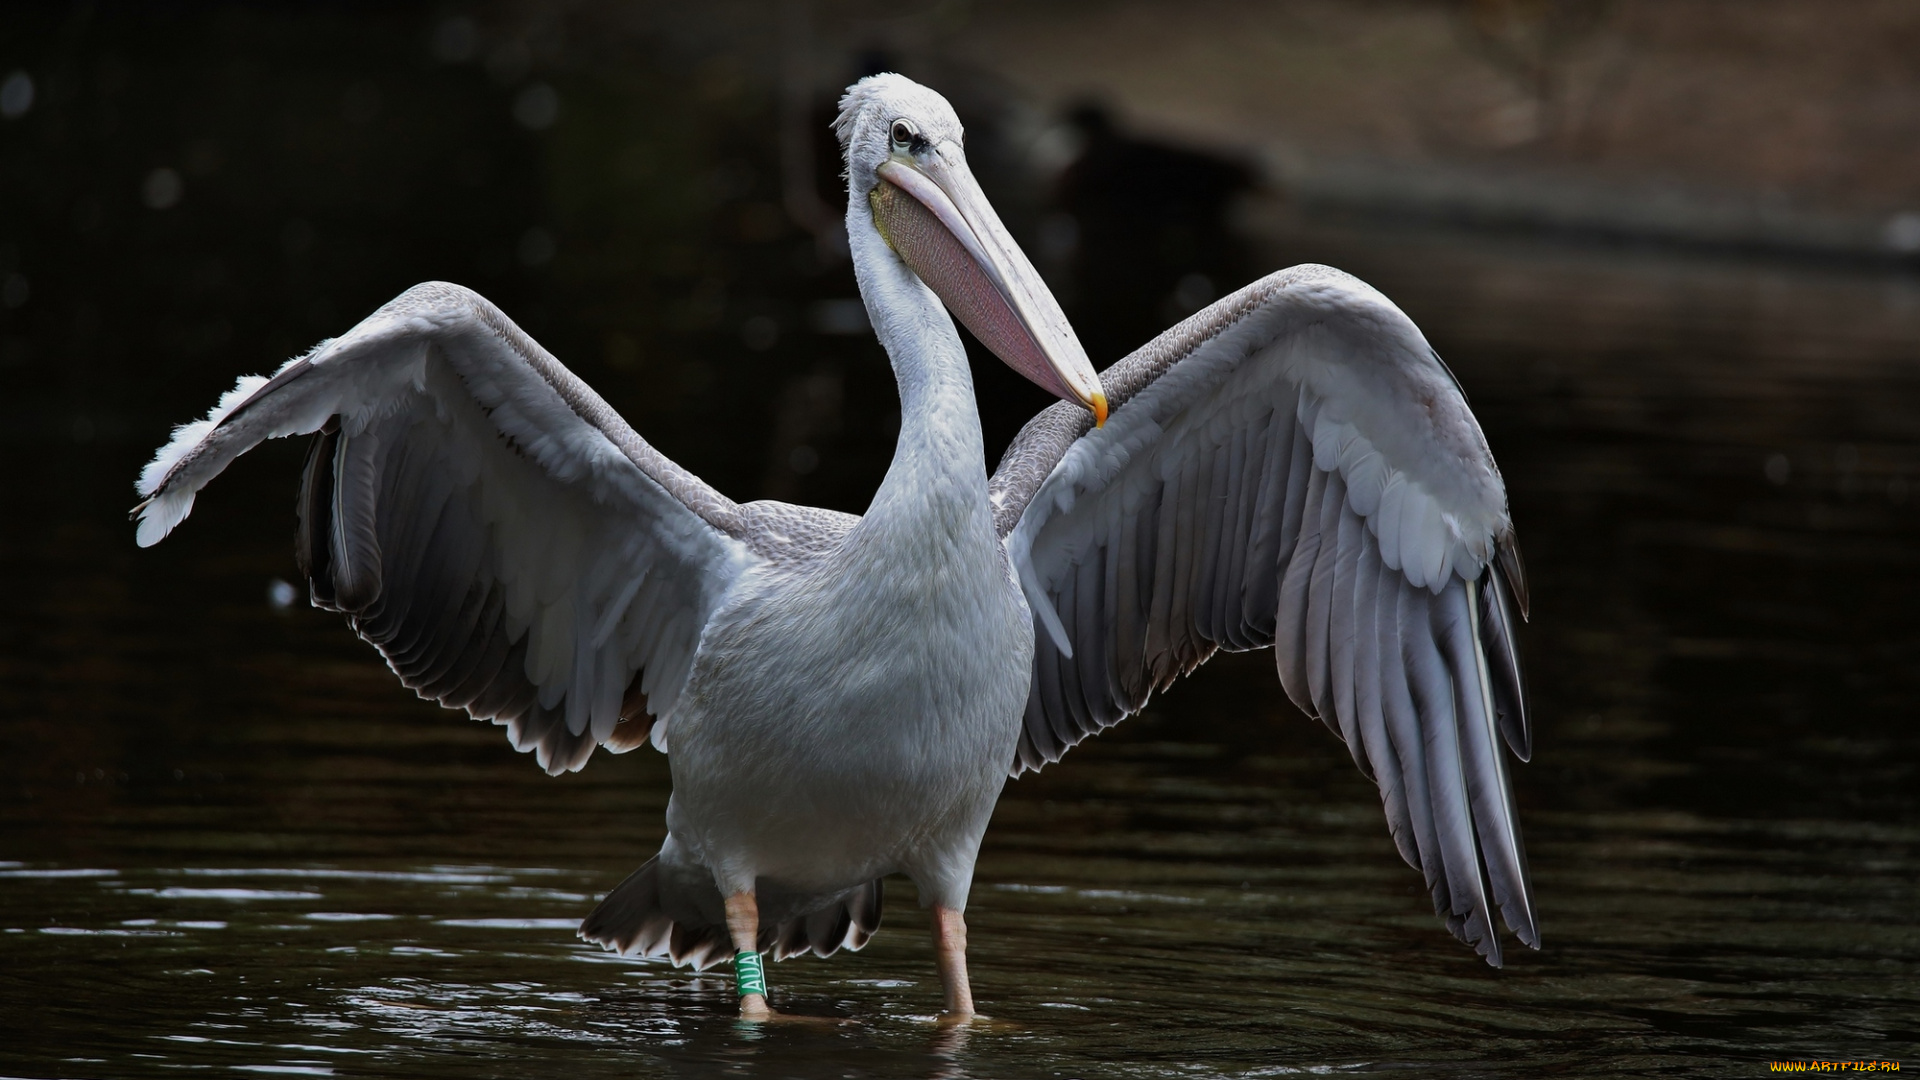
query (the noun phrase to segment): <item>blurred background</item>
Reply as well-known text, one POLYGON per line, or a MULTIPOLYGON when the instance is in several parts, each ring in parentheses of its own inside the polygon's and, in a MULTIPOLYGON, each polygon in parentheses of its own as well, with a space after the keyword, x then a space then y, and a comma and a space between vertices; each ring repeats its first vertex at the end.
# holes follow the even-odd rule
MULTIPOLYGON (((9 462, 0 557, 0 1068, 19 1075, 157 1075, 182 1066, 305 1074, 1260 1075, 1327 1066, 1507 1073, 1748 1075, 1784 1058, 1909 1059, 1920 1044, 1920 631, 1920 9, 1902 0, 1414 0, 1133 2, 582 3, 48 4, 0 7, 0 442, 9 462), (1547 945, 1494 973, 1446 937, 1343 747, 1285 703, 1267 654, 1224 658, 1059 766, 1010 786, 983 853, 973 907, 976 992, 1005 1025, 955 1038, 928 1027, 938 988, 905 882, 867 952, 773 970, 789 1008, 859 1023, 748 1036, 729 1024, 727 982, 602 956, 571 940, 576 919, 659 841, 667 768, 649 749, 552 781, 490 730, 415 701, 335 618, 309 609, 290 556, 300 445, 265 446, 228 471, 168 544, 133 548, 131 481, 173 424, 199 416, 240 373, 266 372, 421 280, 450 279, 483 292, 607 398, 650 442, 730 495, 862 510, 892 454, 898 402, 846 262, 833 103, 850 81, 898 69, 946 94, 967 124, 970 163, 1102 368, 1213 299, 1281 266, 1323 261, 1362 276, 1406 309, 1459 376, 1504 471, 1536 602, 1524 642, 1538 719, 1534 762, 1515 770, 1547 945)), ((1046 396, 979 351, 975 366, 990 465, 1046 396)))

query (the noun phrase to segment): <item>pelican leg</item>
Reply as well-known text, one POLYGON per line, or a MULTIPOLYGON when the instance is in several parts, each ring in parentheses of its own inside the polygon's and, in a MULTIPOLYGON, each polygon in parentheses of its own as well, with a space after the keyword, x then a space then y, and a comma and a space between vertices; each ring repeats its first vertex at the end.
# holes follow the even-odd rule
MULTIPOLYGON (((756 899, 752 892, 742 891, 725 898, 725 909, 728 928, 736 952, 757 952, 758 916, 756 899)), ((772 1019, 774 1015, 763 992, 741 995, 739 1002, 741 1020, 763 1021, 772 1019)))
POLYGON ((935 904, 932 908, 932 924, 937 966, 945 992, 945 1010, 942 1018, 944 1022, 963 1022, 974 1019, 975 1013, 966 963, 966 927, 962 913, 955 909, 935 904))

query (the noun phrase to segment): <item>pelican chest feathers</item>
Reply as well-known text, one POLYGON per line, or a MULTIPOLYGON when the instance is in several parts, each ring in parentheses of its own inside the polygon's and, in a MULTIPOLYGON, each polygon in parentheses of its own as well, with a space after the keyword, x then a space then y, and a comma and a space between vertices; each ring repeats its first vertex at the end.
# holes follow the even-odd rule
POLYGON ((963 130, 944 98, 902 77, 883 74, 850 88, 835 126, 848 163, 847 229, 862 297, 898 382, 903 420, 893 463, 862 517, 774 502, 735 503, 655 451, 591 390, 480 295, 452 284, 421 284, 267 378, 244 378, 203 421, 181 427, 140 477, 139 544, 153 545, 187 517, 199 489, 263 439, 311 434, 296 553, 316 606, 341 612, 416 693, 500 725, 550 773, 581 769, 598 745, 619 753, 649 742, 670 755, 674 787, 663 848, 588 915, 580 934, 613 950, 704 968, 735 959, 744 1017, 769 1017, 757 959, 860 948, 879 925, 883 877, 905 873, 930 907, 948 1014, 972 1015, 963 913, 981 835, 1007 776, 1048 764, 1220 650, 1274 646, 1286 693, 1343 738, 1380 791, 1394 839, 1454 933, 1498 965, 1495 908, 1526 944, 1539 942, 1503 749, 1529 754, 1526 697, 1514 632, 1527 600, 1499 473, 1460 391, 1406 316, 1358 280, 1320 266, 1276 273, 1213 305, 1097 376, 1055 300, 991 208, 966 165, 963 130), (1007 364, 1064 400, 1030 422, 989 478, 970 374, 955 317, 1007 364))

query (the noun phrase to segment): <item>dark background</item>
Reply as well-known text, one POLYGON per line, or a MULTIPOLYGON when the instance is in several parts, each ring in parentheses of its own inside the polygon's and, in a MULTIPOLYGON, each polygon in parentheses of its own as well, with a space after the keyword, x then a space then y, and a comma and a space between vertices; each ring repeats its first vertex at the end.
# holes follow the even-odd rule
MULTIPOLYGON (((472 978, 454 962, 346 977, 282 923, 227 916, 238 942, 194 961, 124 955, 103 928, 159 918, 169 874, 276 867, 395 874, 454 864, 544 868, 595 894, 657 843, 665 764, 648 750, 549 781, 490 731, 415 702, 333 617, 267 603, 270 582, 295 579, 289 543, 300 445, 263 446, 214 483, 178 535, 149 552, 132 546, 132 480, 172 425, 201 414, 238 374, 267 371, 422 279, 454 280, 485 292, 669 455, 737 499, 777 497, 859 512, 887 465, 899 416, 886 360, 860 321, 841 239, 833 99, 861 73, 901 69, 954 101, 987 194, 1054 286, 1099 367, 1230 288, 1283 265, 1320 260, 1362 275, 1407 309, 1461 378, 1504 471, 1536 598, 1525 642, 1538 719, 1535 761, 1515 771, 1549 944, 1493 977, 1446 939, 1381 829, 1377 798, 1337 743, 1286 705, 1265 655, 1227 659, 1044 775, 1011 785, 981 860, 975 978, 1027 1034, 933 1051, 927 1069, 1071 1076, 1125 1048, 1144 1073, 1336 1063, 1745 1075, 1771 1056, 1894 1056, 1915 1046, 1920 742, 1914 734, 1920 556, 1920 19, 1907 4, 1428 3, 556 5, 18 5, 0 12, 0 436, 10 466, 0 525, 0 875, 0 992, 11 1029, 0 1062, 22 1075, 131 1074, 152 1042, 217 1020, 268 1047, 284 1011, 415 978, 438 1009, 472 978), (242 984, 183 995, 160 973, 230 964, 275 982, 265 1020, 242 984), (1061 1025, 1053 1005, 1109 1013, 1129 1035, 1061 1025), (1272 906, 1243 918, 1235 889, 1272 906)), ((919 1070, 919 1028, 820 1047, 775 1041, 741 1065, 720 995, 663 975, 560 1035, 513 1028, 479 1051, 452 1028, 404 1038, 340 1004, 382 1072, 573 1070, 595 1023, 622 1029, 627 1066, 701 1074, 716 1061, 781 1073, 919 1070), (652 1023, 693 1025, 680 1058, 652 1023)), ((928 979, 917 938, 883 935, 871 954, 775 972, 814 1011, 908 1016, 921 990, 864 987, 862 976, 928 979)), ((981 353, 975 366, 990 460, 1047 397, 981 353)), ((420 898, 419 916, 522 911, 518 883, 475 900, 420 898)), ((525 948, 559 950, 566 931, 531 927, 525 948)), ((176 1044, 187 1063, 260 1063, 176 1044)), ((550 899, 539 918, 578 917, 585 903, 550 899)), ((406 907, 389 882, 353 900, 406 907)), ((889 928, 918 916, 897 888, 889 928)))

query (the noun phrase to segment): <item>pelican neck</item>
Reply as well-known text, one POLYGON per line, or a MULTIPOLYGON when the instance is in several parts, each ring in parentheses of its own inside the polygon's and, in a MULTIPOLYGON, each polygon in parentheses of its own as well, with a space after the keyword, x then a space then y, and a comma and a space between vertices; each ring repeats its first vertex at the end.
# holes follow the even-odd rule
POLYGON ((935 293, 899 259, 873 226, 866 197, 851 198, 846 228, 861 294, 878 338, 892 364, 901 400, 901 423, 894 459, 869 509, 867 518, 919 517, 930 512, 943 520, 948 529, 983 532, 992 539, 981 425, 965 348, 951 317, 935 293))

